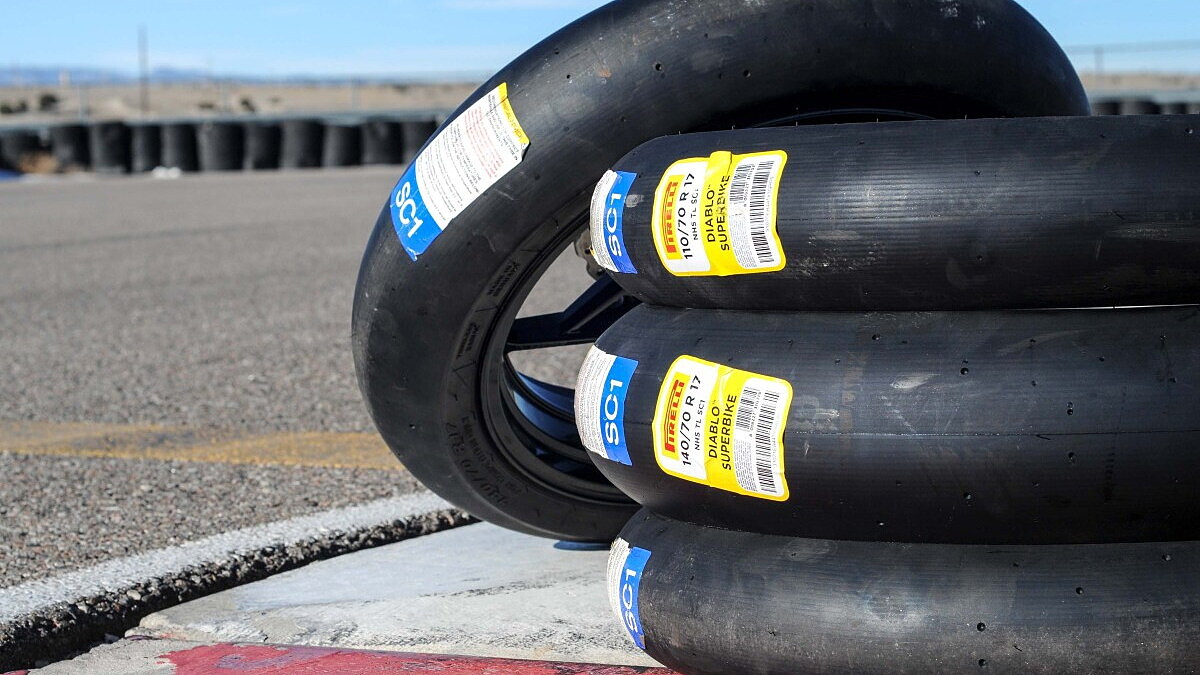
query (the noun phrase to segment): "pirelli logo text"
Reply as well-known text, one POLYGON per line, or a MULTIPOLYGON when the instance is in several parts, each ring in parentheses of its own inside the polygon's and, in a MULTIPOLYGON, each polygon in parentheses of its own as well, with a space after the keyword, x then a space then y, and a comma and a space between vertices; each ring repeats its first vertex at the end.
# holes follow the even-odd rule
POLYGON ((688 385, 689 378, 677 374, 673 379, 667 401, 667 410, 663 424, 663 451, 673 457, 678 457, 678 436, 680 411, 683 397, 688 385))
POLYGON ((668 178, 666 183, 661 216, 661 230, 663 246, 668 256, 675 258, 681 257, 676 229, 676 212, 680 187, 684 181, 684 176, 675 175, 668 178))

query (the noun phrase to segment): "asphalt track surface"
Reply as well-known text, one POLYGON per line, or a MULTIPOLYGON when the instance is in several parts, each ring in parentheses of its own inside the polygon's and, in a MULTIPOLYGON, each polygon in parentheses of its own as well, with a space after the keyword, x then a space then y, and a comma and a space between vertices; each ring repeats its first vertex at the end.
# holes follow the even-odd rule
MULTIPOLYGON (((350 304, 359 261, 379 208, 402 169, 388 168, 195 175, 176 180, 86 177, 0 183, 0 493, 0 589, 252 526, 404 495, 420 489, 376 437, 356 387, 349 347, 350 304)), ((562 308, 588 282, 579 261, 567 253, 529 302, 527 313, 562 308)), ((532 374, 554 381, 572 383, 581 351, 577 348, 528 358, 532 374)))

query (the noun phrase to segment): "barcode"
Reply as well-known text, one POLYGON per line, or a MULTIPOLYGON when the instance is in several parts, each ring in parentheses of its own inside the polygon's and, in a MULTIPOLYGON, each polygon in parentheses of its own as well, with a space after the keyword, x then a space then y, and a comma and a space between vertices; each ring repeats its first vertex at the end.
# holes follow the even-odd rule
POLYGON ((750 432, 753 426, 754 414, 758 406, 758 400, 761 395, 761 391, 747 386, 744 388, 739 401, 735 418, 735 429, 750 432))
POLYGON ((768 233, 768 204, 771 188, 771 180, 776 164, 773 158, 766 158, 762 161, 739 164, 731 179, 729 198, 730 205, 746 205, 747 228, 756 261, 761 267, 774 264, 776 259, 770 245, 768 233))
POLYGON ((749 182, 755 165, 750 163, 743 163, 737 167, 731 179, 729 197, 730 203, 740 203, 746 201, 746 193, 750 183, 749 182))
POLYGON ((762 491, 775 495, 778 491, 775 480, 777 456, 775 450, 775 441, 774 430, 777 407, 781 396, 775 391, 768 391, 763 394, 762 404, 758 409, 758 414, 754 429, 754 443, 755 465, 759 486, 762 491))

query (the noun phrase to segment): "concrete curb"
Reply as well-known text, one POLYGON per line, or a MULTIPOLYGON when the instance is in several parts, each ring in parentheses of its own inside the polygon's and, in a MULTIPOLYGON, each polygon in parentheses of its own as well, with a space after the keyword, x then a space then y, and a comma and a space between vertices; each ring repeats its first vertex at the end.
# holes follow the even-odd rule
POLYGON ((367 503, 220 534, 183 545, 111 561, 69 573, 0 590, 0 672, 61 659, 133 627, 144 615, 205 595, 340 554, 390 543, 474 522, 471 517, 428 492, 367 503))

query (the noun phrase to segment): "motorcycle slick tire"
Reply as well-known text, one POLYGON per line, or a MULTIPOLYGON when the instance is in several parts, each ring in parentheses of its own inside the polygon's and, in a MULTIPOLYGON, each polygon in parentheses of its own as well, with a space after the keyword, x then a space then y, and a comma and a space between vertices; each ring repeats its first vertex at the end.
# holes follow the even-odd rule
POLYGON ((793 675, 801 673, 1011 673, 1016 674, 1191 673, 1200 659, 1200 625, 1193 618, 1200 609, 1200 542, 1037 546, 977 546, 838 541, 753 534, 684 524, 643 511, 632 519, 613 546, 609 568, 609 597, 627 631, 655 660, 689 675, 793 675))
POLYGON ((699 524, 772 534, 834 539, 993 544, 1056 544, 1200 539, 1200 509, 1194 497, 1200 474, 1193 450, 1200 445, 1200 312, 1194 307, 1119 310, 911 313, 780 313, 652 308, 644 305, 623 316, 595 344, 582 369, 576 395, 579 430, 603 474, 636 501, 662 515, 699 524))
POLYGON ((1200 140, 1193 115, 924 121, 725 131, 658 138, 630 152, 599 185, 591 239, 599 261, 626 291, 650 304, 703 308, 786 310, 944 310, 1167 305, 1200 300, 1200 176, 1200 140), (689 219, 663 215, 670 196, 656 194, 685 169, 710 186, 714 205, 723 191, 731 197, 726 219, 702 197, 693 207, 717 217, 701 219, 694 230, 689 219), (632 183, 613 179, 633 174, 632 183), (725 188, 717 181, 732 174, 725 188))
MULTIPOLYGON (((644 0, 611 2, 555 33, 496 74, 451 115, 397 184, 375 225, 360 270, 352 318, 352 343, 359 384, 378 430, 408 469, 434 491, 480 518, 524 532, 573 540, 610 540, 633 511, 633 505, 594 470, 575 433, 570 390, 516 375, 504 355, 527 327, 513 321, 522 300, 552 258, 586 229, 588 204, 596 182, 608 167, 637 145, 664 134, 761 125, 884 119, 1081 115, 1090 110, 1079 79, 1058 45, 1032 17, 1011 0, 958 0, 953 7, 902 0, 765 0, 751 4, 726 0, 644 0), (471 183, 458 191, 442 189, 429 175, 471 183), (481 166, 502 168, 478 181, 461 178, 481 166), (481 130, 490 140, 486 149, 475 146, 481 130), (417 194, 428 217, 415 215, 417 194)), ((556 345, 593 341, 611 317, 546 339, 556 345)))

